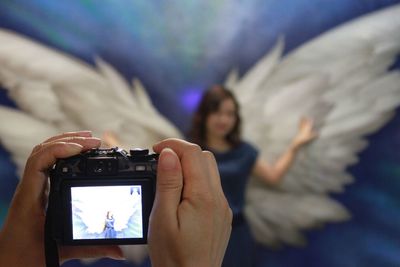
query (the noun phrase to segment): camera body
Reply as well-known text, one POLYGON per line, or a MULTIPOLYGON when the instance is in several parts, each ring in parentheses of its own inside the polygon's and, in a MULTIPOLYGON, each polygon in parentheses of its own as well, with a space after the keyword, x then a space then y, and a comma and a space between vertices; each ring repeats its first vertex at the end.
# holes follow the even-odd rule
POLYGON ((147 243, 147 234, 150 214, 154 199, 156 183, 157 166, 158 154, 149 154, 149 150, 130 150, 130 152, 116 148, 109 149, 94 149, 66 159, 59 159, 50 171, 50 190, 46 221, 46 233, 59 244, 68 245, 143 244, 147 243))

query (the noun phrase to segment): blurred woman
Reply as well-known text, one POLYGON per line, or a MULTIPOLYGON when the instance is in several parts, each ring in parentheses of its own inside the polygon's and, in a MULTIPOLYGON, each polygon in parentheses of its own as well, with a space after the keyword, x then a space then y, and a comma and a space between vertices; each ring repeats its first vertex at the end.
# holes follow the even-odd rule
POLYGON ((279 183, 293 161, 297 151, 316 136, 313 130, 313 122, 309 119, 301 119, 298 132, 285 152, 275 163, 270 164, 261 158, 256 148, 242 139, 240 133, 241 119, 239 115, 239 104, 231 92, 222 86, 215 85, 204 93, 193 118, 192 127, 189 133, 190 141, 199 144, 203 149, 214 152, 221 178, 222 187, 233 212, 233 227, 231 236, 224 260, 223 265, 227 267, 242 266, 250 267, 255 265, 255 244, 243 214, 246 183, 250 176, 256 176, 269 185, 273 186, 279 183))
POLYGON ((110 211, 108 211, 106 216, 104 230, 104 237, 107 238, 116 238, 116 232, 114 228, 114 224, 115 220, 114 221, 113 213, 110 211))

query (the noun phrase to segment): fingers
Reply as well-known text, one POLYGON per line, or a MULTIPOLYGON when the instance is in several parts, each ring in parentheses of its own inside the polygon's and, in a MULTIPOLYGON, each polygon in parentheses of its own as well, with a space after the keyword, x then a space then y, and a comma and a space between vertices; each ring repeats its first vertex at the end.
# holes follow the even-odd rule
POLYGON ((181 165, 178 157, 174 151, 168 148, 166 148, 161 151, 159 158, 157 172, 157 180, 156 195, 154 204, 153 208, 153 212, 158 214, 158 216, 163 217, 165 220, 172 219, 172 224, 175 228, 178 225, 176 213, 181 199, 182 190, 183 186, 183 179, 181 165))
POLYGON ((46 143, 48 144, 43 144, 40 149, 29 158, 26 166, 25 173, 42 172, 47 171, 55 163, 58 158, 66 158, 78 154, 82 151, 83 147, 82 145, 74 142, 73 143, 63 142, 56 142, 46 143))
POLYGON ((152 211, 148 235, 150 256, 154 266, 174 266, 183 265, 191 266, 195 263, 200 266, 220 266, 227 244, 231 230, 232 212, 222 191, 219 174, 214 156, 211 152, 201 150, 199 146, 177 139, 167 139, 153 146, 155 152, 160 153, 158 169, 156 201, 152 211), (162 166, 169 161, 169 168, 162 166), (169 217, 174 220, 172 225, 169 217))
POLYGON ((80 153, 81 151, 100 146, 101 142, 100 138, 89 137, 85 138, 80 136, 74 137, 65 137, 52 141, 46 143, 42 143, 30 157, 28 160, 26 167, 30 167, 29 171, 46 171, 55 163, 58 158, 66 158, 80 153))
POLYGON ((70 259, 93 258, 100 258, 107 257, 120 260, 124 260, 124 256, 122 250, 117 246, 61 246, 59 249, 61 262, 70 259))
POLYGON ((300 131, 307 133, 309 133, 310 137, 315 137, 314 126, 314 120, 311 118, 306 117, 302 117, 300 121, 299 128, 300 131))
POLYGON ((57 142, 58 143, 72 143, 81 145, 82 147, 81 151, 85 151, 90 149, 92 148, 99 147, 102 141, 98 138, 92 137, 86 137, 74 136, 76 137, 70 136, 72 137, 62 137, 62 138, 47 142, 42 143, 35 147, 32 153, 32 156, 49 146, 57 142))
POLYGON ((175 151, 179 158, 182 158, 186 151, 189 149, 196 147, 200 148, 196 145, 192 143, 179 139, 173 138, 169 138, 158 143, 153 146, 153 150, 158 153, 160 153, 163 149, 168 147, 175 151))
POLYGON ((48 145, 40 150, 29 158, 25 167, 24 174, 19 187, 19 191, 22 195, 24 202, 34 204, 43 203, 43 196, 46 190, 48 178, 46 172, 55 162, 57 158, 63 158, 75 155, 81 152, 83 147, 81 145, 74 143, 59 143, 55 142, 48 145))
POLYGON ((182 140, 176 139, 167 139, 153 146, 154 151, 158 153, 162 151, 165 148, 169 148, 173 150, 179 158, 183 167, 182 169, 184 184, 183 196, 184 200, 189 195, 193 197, 206 194, 210 189, 210 179, 212 179, 211 175, 208 174, 209 170, 207 160, 202 152, 201 148, 197 145, 182 140))
POLYGON ((310 129, 312 129, 314 124, 314 120, 311 118, 302 116, 300 120, 300 128, 302 128, 306 127, 310 129))
POLYGON ((92 132, 90 131, 78 131, 76 132, 66 132, 56 136, 54 136, 48 139, 43 143, 45 143, 60 139, 66 137, 75 137, 79 136, 84 137, 92 137, 92 132))
POLYGON ((318 134, 314 131, 314 120, 311 118, 304 118, 303 127, 309 134, 308 139, 311 140, 317 137, 318 134))
POLYGON ((100 139, 91 137, 83 137, 80 135, 90 135, 86 132, 81 133, 77 133, 77 136, 73 136, 74 133, 66 133, 58 136, 58 139, 52 138, 48 139, 47 142, 43 143, 35 148, 31 155, 28 159, 25 168, 23 177, 18 190, 20 197, 23 202, 34 204, 40 203, 40 205, 43 205, 43 195, 45 195, 48 179, 47 172, 55 163, 58 158, 65 158, 79 154, 83 150, 89 149, 100 145, 100 139))
POLYGON ((225 196, 222 189, 221 181, 219 173, 218 168, 214 155, 209 151, 202 151, 203 155, 207 158, 206 162, 207 162, 209 173, 211 188, 215 190, 216 192, 224 197, 226 197, 225 196))
POLYGON ((64 138, 64 139, 70 137, 92 137, 92 135, 91 131, 79 131, 77 132, 68 132, 60 134, 56 136, 54 136, 46 140, 41 144, 38 145, 33 149, 32 154, 38 151, 44 143, 48 143, 64 138))

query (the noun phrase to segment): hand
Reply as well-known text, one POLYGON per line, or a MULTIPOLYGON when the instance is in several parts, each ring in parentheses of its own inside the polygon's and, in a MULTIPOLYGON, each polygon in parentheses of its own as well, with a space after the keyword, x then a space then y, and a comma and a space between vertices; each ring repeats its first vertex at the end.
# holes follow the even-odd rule
POLYGON ((303 117, 300 122, 298 132, 293 142, 293 145, 297 148, 298 148, 308 143, 317 137, 317 135, 313 128, 313 121, 309 118, 305 118, 303 117))
MULTIPOLYGON (((55 162, 57 158, 64 158, 78 154, 82 151, 100 146, 100 139, 92 137, 90 132, 85 131, 83 132, 74 132, 62 134, 51 138, 34 148, 26 164, 23 176, 17 188, 10 206, 9 211, 2 230, 0 233, 0 262, 6 266, 20 267, 39 266, 45 266, 44 245, 44 237, 45 207, 47 202, 48 178, 47 171, 55 162)), ((61 261, 74 258, 110 257, 122 259, 122 253, 118 246, 80 247, 68 247, 59 246, 59 252, 61 261)))
POLYGON ((153 267, 181 267, 185 266, 195 267, 199 266, 210 267, 220 266, 227 246, 231 230, 232 214, 222 190, 217 166, 213 155, 207 151, 201 151, 199 146, 178 139, 169 139, 157 144, 153 147, 155 152, 160 153, 158 167, 156 196, 150 219, 148 239, 149 243, 149 252, 153 267))

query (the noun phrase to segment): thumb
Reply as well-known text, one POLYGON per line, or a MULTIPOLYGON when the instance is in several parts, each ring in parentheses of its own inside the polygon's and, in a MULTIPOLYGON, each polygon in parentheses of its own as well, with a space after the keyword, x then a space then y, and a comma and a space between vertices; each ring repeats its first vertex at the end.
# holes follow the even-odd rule
POLYGON ((160 215, 165 218, 174 218, 176 221, 176 212, 180 203, 183 185, 183 179, 182 170, 181 166, 180 161, 177 155, 173 150, 169 148, 164 148, 160 154, 159 159, 157 171, 157 183, 155 200, 153 209, 154 215, 160 215))

